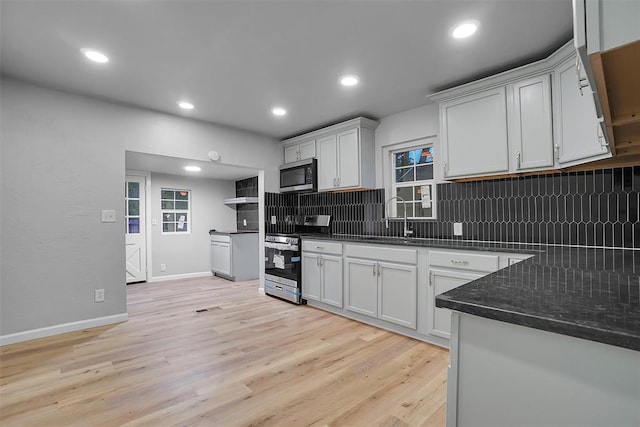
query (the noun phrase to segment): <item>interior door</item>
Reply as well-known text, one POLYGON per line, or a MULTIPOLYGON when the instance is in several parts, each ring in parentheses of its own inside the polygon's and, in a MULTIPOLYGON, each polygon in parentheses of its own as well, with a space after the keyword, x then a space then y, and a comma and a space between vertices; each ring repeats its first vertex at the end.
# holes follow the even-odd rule
POLYGON ((131 176, 127 175, 125 185, 125 224, 126 264, 125 268, 126 272, 126 283, 147 281, 146 255, 145 214, 145 176, 131 176))

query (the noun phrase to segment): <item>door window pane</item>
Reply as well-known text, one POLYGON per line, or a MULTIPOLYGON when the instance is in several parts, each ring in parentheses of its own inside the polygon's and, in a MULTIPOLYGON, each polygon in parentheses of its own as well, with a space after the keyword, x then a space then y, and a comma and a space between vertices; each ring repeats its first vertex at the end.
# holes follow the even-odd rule
POLYGON ((140 228, 139 230, 140 223, 140 219, 138 218, 129 218, 128 221, 128 233, 131 234, 136 234, 140 233, 140 228))
POLYGON ((139 209, 139 200, 128 200, 128 215, 136 216, 140 214, 139 209))
POLYGON ((139 198, 139 183, 137 182, 128 182, 127 185, 128 189, 127 193, 127 197, 132 198, 139 198))

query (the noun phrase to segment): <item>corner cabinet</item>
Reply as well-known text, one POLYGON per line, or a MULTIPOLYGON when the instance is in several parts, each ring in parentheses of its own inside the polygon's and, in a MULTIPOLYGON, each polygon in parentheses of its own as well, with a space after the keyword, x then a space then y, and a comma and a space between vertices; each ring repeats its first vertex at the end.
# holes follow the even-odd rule
POLYGON ((570 42, 545 59, 529 65, 435 94, 431 98, 440 104, 440 128, 443 157, 444 178, 453 179, 531 172, 562 168, 605 158, 610 156, 596 113, 596 109, 591 90, 580 77, 576 68, 576 55, 570 42))
POLYGON ((283 141, 285 164, 288 160, 297 158, 293 153, 302 152, 302 141, 312 139, 314 143, 314 154, 318 161, 318 191, 325 191, 375 187, 374 160, 375 140, 374 131, 378 124, 377 121, 364 118, 357 118, 283 141), (286 155, 288 149, 290 154, 286 155))

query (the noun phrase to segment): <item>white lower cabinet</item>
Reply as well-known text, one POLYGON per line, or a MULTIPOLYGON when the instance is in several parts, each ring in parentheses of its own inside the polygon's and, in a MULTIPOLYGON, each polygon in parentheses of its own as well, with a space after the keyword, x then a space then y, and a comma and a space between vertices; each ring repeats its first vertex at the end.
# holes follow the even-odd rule
POLYGON ((367 250, 366 246, 347 245, 346 250, 347 255, 362 255, 366 254, 377 255, 378 259, 364 259, 352 257, 345 257, 345 289, 347 297, 346 306, 347 310, 372 317, 415 330, 417 326, 417 279, 416 250, 377 247, 367 250), (412 263, 414 265, 382 261, 386 259, 399 259, 412 263))
POLYGON ((304 299, 317 301, 341 308, 343 307, 343 280, 342 245, 337 243, 329 242, 323 242, 308 241, 303 242, 302 265, 302 296, 304 299), (317 251, 318 252, 309 252, 309 249, 317 251))

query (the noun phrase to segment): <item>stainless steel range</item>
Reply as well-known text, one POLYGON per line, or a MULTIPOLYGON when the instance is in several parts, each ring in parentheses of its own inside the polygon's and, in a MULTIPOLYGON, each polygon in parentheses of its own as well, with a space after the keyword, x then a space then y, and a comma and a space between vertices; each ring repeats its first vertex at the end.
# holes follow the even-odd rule
POLYGON ((330 230, 330 215, 313 215, 304 217, 296 226, 296 234, 266 234, 265 239, 265 279, 264 288, 266 294, 298 304, 303 304, 307 301, 302 300, 301 283, 301 251, 302 247, 301 234, 327 234, 330 230))

